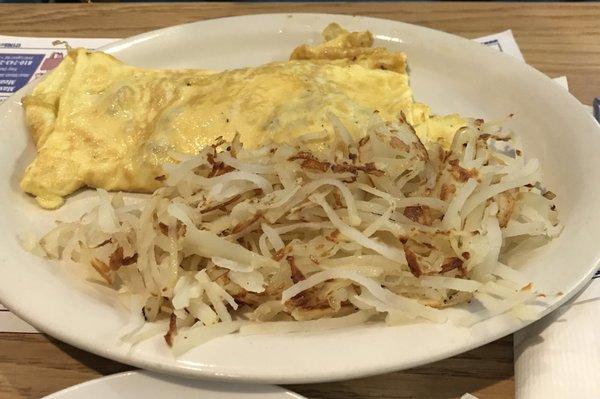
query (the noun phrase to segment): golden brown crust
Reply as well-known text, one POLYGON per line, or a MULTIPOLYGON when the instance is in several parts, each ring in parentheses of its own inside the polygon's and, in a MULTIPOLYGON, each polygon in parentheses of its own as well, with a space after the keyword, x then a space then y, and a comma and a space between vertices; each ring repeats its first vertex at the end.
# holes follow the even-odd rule
POLYGON ((341 28, 338 24, 332 23, 325 28, 323 35, 325 42, 315 46, 306 45, 302 45, 293 50, 289 60, 345 60, 351 63, 363 66, 370 69, 380 69, 393 71, 401 73, 406 73, 406 57, 403 53, 397 52, 391 52, 384 48, 373 48, 373 36, 369 31, 359 32, 349 32, 341 28))
POLYGON ((416 277, 420 277, 423 273, 419 264, 417 255, 413 252, 407 248, 405 246, 404 250, 410 272, 416 277))

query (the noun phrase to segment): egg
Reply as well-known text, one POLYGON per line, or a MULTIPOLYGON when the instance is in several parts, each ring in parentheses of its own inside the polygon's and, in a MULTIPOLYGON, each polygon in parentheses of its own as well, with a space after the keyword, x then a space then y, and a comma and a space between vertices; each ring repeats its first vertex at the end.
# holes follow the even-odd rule
MULTIPOLYGON (((308 133, 323 132, 328 138, 334 134, 329 115, 336 115, 356 139, 362 137, 373 114, 378 113, 385 121, 402 117, 414 126, 422 139, 448 143, 453 133, 462 123, 459 116, 432 117, 429 107, 413 101, 404 54, 372 47, 373 39, 369 32, 348 32, 333 24, 324 31, 325 42, 316 46, 299 46, 288 61, 276 62, 257 67, 218 72, 202 70, 151 70, 126 65, 108 54, 80 49, 71 50, 63 62, 36 86, 32 94, 23 99, 26 121, 37 148, 37 156, 25 171, 21 186, 24 191, 35 196, 40 206, 51 209, 60 206, 66 196, 83 187, 91 187, 138 192, 151 192, 161 185, 162 165, 174 161, 169 155, 173 152, 194 154, 220 137, 230 141, 238 132, 244 145, 250 148, 269 142, 285 142, 291 138, 308 133)), ((317 145, 326 146, 328 139, 317 145)))

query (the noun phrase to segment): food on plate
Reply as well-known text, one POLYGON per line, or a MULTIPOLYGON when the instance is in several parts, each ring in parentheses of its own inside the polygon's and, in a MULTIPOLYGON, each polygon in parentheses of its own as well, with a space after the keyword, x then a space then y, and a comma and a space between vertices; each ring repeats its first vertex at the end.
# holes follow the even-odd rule
POLYGON ((448 316, 440 309, 475 299, 483 304, 483 310, 465 315, 454 321, 468 325, 513 308, 517 317, 535 317, 534 309, 523 302, 538 295, 529 282, 502 261, 509 253, 556 236, 560 230, 551 192, 539 189, 540 171, 537 160, 524 161, 521 150, 500 127, 473 120, 456 134, 449 151, 438 145, 424 147, 407 121, 387 122, 374 114, 363 137, 356 141, 343 124, 332 115, 335 137, 326 147, 313 149, 314 135, 300 136, 286 144, 269 143, 246 150, 236 135, 231 142, 220 139, 194 156, 183 156, 178 164, 166 166, 165 184, 143 203, 126 203, 120 194, 110 199, 104 190, 99 190, 100 204, 78 221, 60 224, 40 241, 41 248, 48 257, 74 262, 97 273, 104 282, 126 297, 140 324, 128 338, 134 342, 149 335, 142 322, 164 320, 157 327, 167 331, 165 338, 178 354, 216 336, 239 330, 244 333, 318 330, 358 324, 379 317, 393 324, 420 318, 443 323, 448 316))
MULTIPOLYGON (((427 106, 414 102, 409 85, 404 54, 372 47, 373 39, 369 32, 351 33, 333 25, 325 30, 326 42, 314 48, 303 46, 294 51, 290 61, 276 62, 257 67, 218 72, 195 70, 172 71, 143 69, 126 65, 108 54, 81 49, 71 50, 65 60, 39 84, 23 101, 27 124, 37 147, 37 157, 26 170, 21 183, 22 190, 35 196, 40 206, 51 209, 62 205, 64 197, 83 187, 89 187, 140 192, 151 192, 161 186, 162 164, 174 161, 173 152, 195 154, 221 137, 230 141, 237 131, 246 148, 257 147, 270 140, 278 142, 306 133, 325 134, 331 141, 332 131, 327 114, 334 113, 356 139, 363 135, 371 114, 376 110, 388 121, 401 114, 425 136, 431 131, 432 137, 449 137, 460 125, 447 126, 443 118, 433 125, 429 122, 430 112, 427 106)), ((328 145, 326 139, 318 145, 328 145)))
MULTIPOLYGON (((123 341, 133 344, 160 333, 178 355, 212 338, 238 331, 245 334, 328 330, 378 320, 393 324, 422 320, 470 325, 508 311, 523 319, 536 318, 536 308, 529 302, 541 295, 525 277, 509 266, 512 256, 543 244, 561 233, 553 193, 544 188, 539 161, 525 158, 519 140, 497 123, 455 116, 431 117, 427 107, 413 102, 407 83, 404 57, 373 48, 370 33, 350 33, 333 24, 324 31, 325 44, 300 47, 293 52, 291 62, 232 72, 230 87, 235 87, 238 72, 248 77, 243 85, 269 70, 269 79, 287 72, 321 80, 320 74, 332 72, 326 84, 344 90, 338 72, 353 84, 340 103, 334 96, 318 107, 283 110, 287 103, 266 99, 265 107, 279 107, 276 126, 251 122, 249 114, 235 115, 240 131, 225 131, 226 123, 218 122, 221 130, 199 130, 187 137, 179 127, 172 130, 163 156, 140 161, 138 173, 148 173, 148 186, 141 184, 135 190, 156 190, 147 199, 129 199, 118 193, 111 198, 104 188, 116 188, 105 183, 81 183, 99 187, 97 205, 75 222, 61 222, 40 240, 24 241, 26 248, 35 253, 74 264, 117 292, 132 311, 133 323, 123 341), (370 99, 374 88, 354 86, 392 69, 400 86, 396 104, 392 97, 372 100, 378 110, 358 107, 361 90, 370 99), (462 306, 472 301, 481 305, 479 309, 462 306), (315 75, 301 73, 307 69, 320 71, 315 75), (349 115, 362 115, 360 120, 349 119, 349 115)), ((151 115, 153 129, 177 125, 179 115, 199 115, 211 119, 190 106, 192 94, 177 95, 159 118, 151 115)), ((101 112, 97 117, 117 132, 125 128, 113 121, 134 116, 116 110, 117 120, 101 112)), ((227 77, 227 73, 183 72, 196 74, 209 85, 227 77)), ((141 99, 150 97, 160 78, 135 89, 141 99)), ((89 60, 97 56, 118 63, 102 53, 80 53, 89 60)), ((47 130, 45 144, 58 132, 47 130)), ((138 75, 146 72, 120 65, 138 75)), ((122 166, 110 168, 112 176, 117 174, 122 166)), ((209 91, 207 97, 226 93, 209 91)), ((330 97, 322 90, 317 97, 330 97)), ((118 162, 132 162, 127 156, 118 162)))

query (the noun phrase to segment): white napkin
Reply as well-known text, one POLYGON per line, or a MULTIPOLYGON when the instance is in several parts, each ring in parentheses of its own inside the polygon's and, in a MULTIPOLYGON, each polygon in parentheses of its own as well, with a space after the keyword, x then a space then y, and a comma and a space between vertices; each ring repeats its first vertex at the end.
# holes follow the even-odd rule
POLYGON ((600 318, 600 278, 595 278, 577 297, 548 316, 515 334, 514 339, 516 399, 534 399, 575 398, 579 399, 600 398, 600 379, 598 375, 600 368, 600 334, 598 330, 600 318))

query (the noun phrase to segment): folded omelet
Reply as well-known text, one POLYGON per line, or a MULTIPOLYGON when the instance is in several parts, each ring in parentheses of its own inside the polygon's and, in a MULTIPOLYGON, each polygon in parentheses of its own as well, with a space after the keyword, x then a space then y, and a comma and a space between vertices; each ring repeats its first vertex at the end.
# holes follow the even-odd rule
POLYGON ((71 50, 63 62, 40 82, 31 94, 23 99, 26 121, 37 148, 37 156, 26 170, 20 185, 24 191, 35 196, 40 206, 51 209, 60 206, 66 196, 83 187, 140 192, 151 192, 160 186, 161 164, 174 161, 168 156, 174 152, 193 154, 221 137, 229 140, 238 132, 245 146, 256 147, 267 141, 282 142, 299 135, 322 131, 332 136, 329 114, 335 114, 356 138, 361 137, 373 112, 378 112, 384 119, 392 120, 402 115, 415 126, 422 137, 446 140, 461 126, 462 119, 454 117, 449 120, 432 117, 427 106, 414 102, 408 80, 405 54, 372 47, 374 37, 368 32, 348 32, 333 23, 324 32, 325 42, 319 45, 297 47, 288 61, 271 63, 263 66, 218 72, 199 70, 152 70, 128 66, 108 54, 80 49, 71 50))

